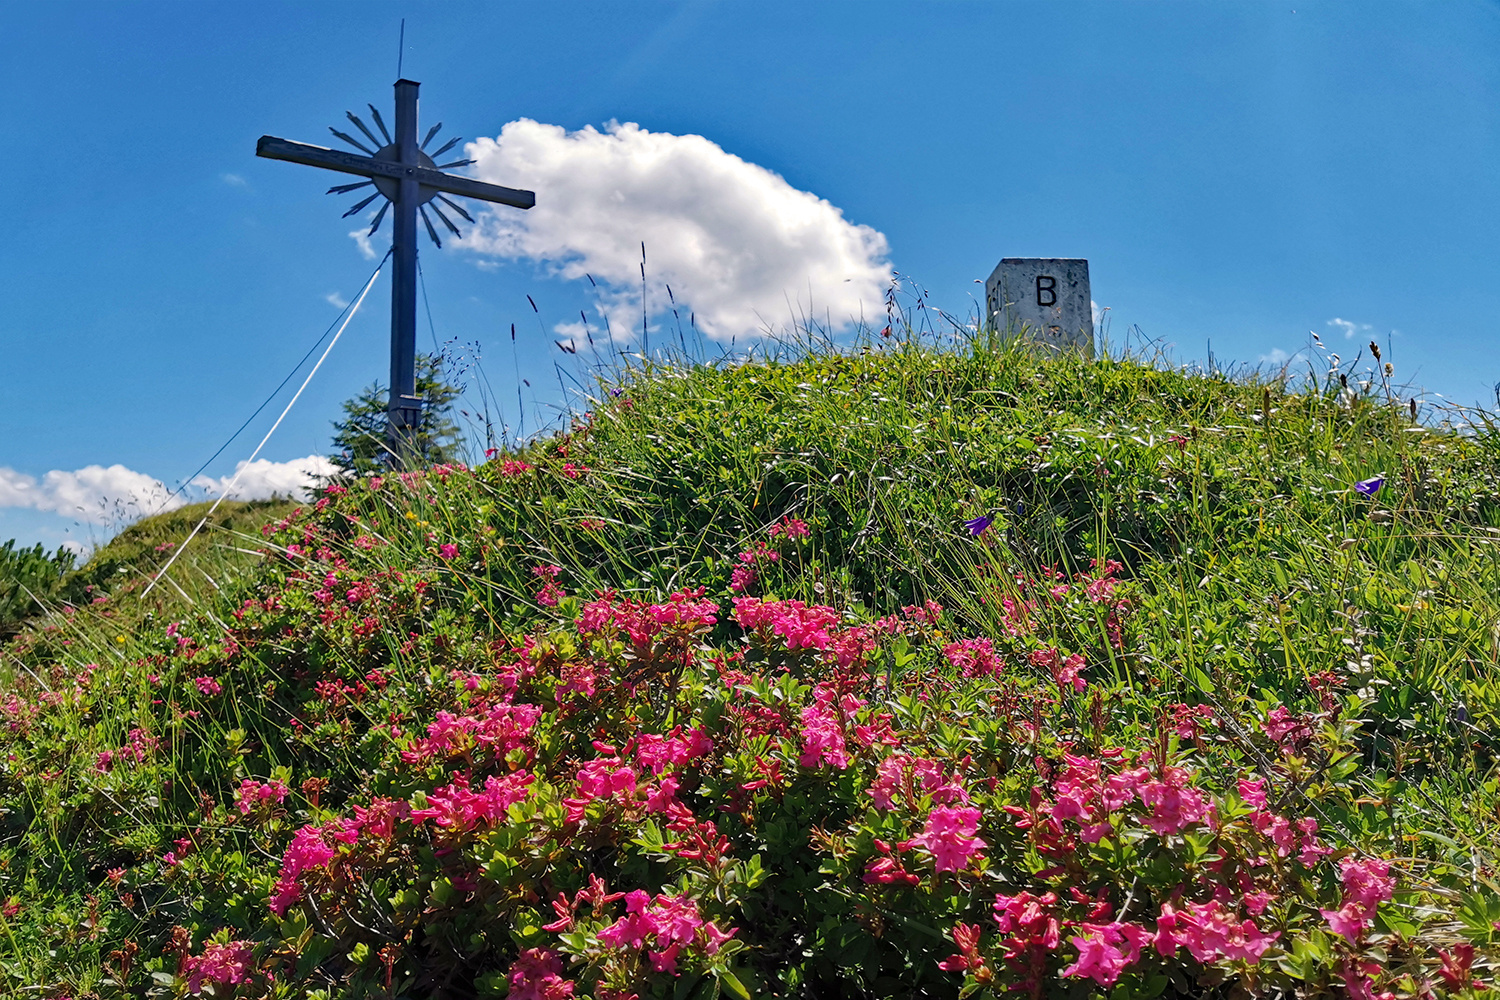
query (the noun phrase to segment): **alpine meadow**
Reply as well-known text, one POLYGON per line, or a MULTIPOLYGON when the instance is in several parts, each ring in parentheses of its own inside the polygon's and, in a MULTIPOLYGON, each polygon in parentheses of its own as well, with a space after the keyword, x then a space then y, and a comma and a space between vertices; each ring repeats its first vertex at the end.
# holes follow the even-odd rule
POLYGON ((137 524, 45 596, 0 655, 0 977, 15 997, 654 997, 1464 997, 1485 989, 1498 957, 1500 815, 1500 430, 1491 414, 1407 398, 1378 347, 1351 366, 1321 352, 1304 371, 1179 369, 1152 355, 1041 354, 961 326, 943 334, 909 321, 841 345, 819 337, 718 363, 640 357, 597 376, 569 427, 469 466, 451 460, 406 473, 368 469, 328 482, 309 503, 228 504, 148 594, 146 587, 204 511, 192 507, 137 524))

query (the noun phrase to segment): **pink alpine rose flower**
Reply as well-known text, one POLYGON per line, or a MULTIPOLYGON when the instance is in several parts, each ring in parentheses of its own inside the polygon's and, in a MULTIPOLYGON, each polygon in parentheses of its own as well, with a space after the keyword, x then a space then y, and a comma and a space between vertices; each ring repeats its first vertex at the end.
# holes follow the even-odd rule
POLYGON ((958 871, 967 867, 972 857, 981 849, 987 846, 986 842, 975 835, 981 814, 978 808, 938 806, 929 814, 922 834, 901 845, 904 850, 913 845, 924 847, 934 858, 935 871, 958 871))

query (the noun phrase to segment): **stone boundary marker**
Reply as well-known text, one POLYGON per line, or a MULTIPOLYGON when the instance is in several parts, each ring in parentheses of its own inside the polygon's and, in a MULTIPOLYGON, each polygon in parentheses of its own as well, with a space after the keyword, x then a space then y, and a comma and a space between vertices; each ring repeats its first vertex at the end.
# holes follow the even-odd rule
POLYGON ((1003 258, 986 281, 986 322, 990 328, 1009 336, 1024 335, 1028 341, 1053 351, 1078 350, 1088 357, 1094 354, 1094 329, 1087 259, 1003 258))

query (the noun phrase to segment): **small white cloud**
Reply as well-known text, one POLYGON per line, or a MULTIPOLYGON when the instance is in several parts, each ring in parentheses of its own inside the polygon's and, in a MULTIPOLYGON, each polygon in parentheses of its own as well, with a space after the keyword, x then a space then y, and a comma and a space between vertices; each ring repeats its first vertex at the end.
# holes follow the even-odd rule
MULTIPOLYGON (((107 467, 92 465, 74 471, 52 470, 39 478, 0 466, 0 507, 27 508, 76 518, 91 524, 116 526, 159 512, 177 508, 205 496, 214 497, 222 495, 234 477, 199 477, 189 484, 197 495, 173 494, 160 480, 118 464, 107 467)), ((228 498, 241 500, 262 499, 277 495, 306 499, 309 490, 338 472, 336 465, 323 456, 311 455, 281 463, 262 459, 249 465, 242 461, 235 471, 243 471, 228 498)))
POLYGON ((1111 307, 1100 307, 1096 301, 1091 300, 1091 309, 1093 325, 1097 331, 1102 324, 1105 314, 1109 311, 1111 307))
POLYGON ((349 237, 355 241, 363 257, 368 260, 376 259, 378 254, 373 245, 367 227, 348 232, 349 237))
POLYGON ((117 464, 109 467, 93 465, 73 471, 55 470, 45 473, 40 479, 0 466, 0 506, 27 508, 58 513, 96 524, 112 524, 183 505, 187 501, 172 495, 159 480, 117 464))
POLYGON ((1280 348, 1273 348, 1269 353, 1260 355, 1259 360, 1263 363, 1275 365, 1279 365, 1289 361, 1292 356, 1280 348))
POLYGON ((324 298, 329 304, 341 310, 347 307, 350 303, 345 299, 336 291, 325 294, 324 298))
POLYGON ((559 339, 565 342, 570 341, 587 343, 588 330, 581 321, 557 323, 553 327, 553 333, 559 339))
POLYGON ((8 468, 0 467, 0 507, 14 507, 29 508, 35 505, 33 501, 37 484, 35 478, 8 468))
POLYGON ((322 481, 339 473, 337 466, 327 458, 319 455, 279 462, 260 459, 253 463, 239 462, 233 475, 221 477, 198 476, 191 484, 211 496, 239 500, 266 499, 277 495, 303 499, 322 481), (226 494, 232 481, 233 490, 226 494))
POLYGON ((733 155, 703 136, 653 133, 631 123, 571 131, 524 119, 506 124, 497 139, 483 138, 465 147, 481 180, 537 190, 537 205, 529 211, 490 208, 460 244, 487 256, 536 261, 571 281, 594 277, 595 309, 621 338, 640 328, 643 242, 648 310, 659 315, 669 310, 668 285, 683 316, 692 313, 700 330, 719 341, 754 334, 798 316, 840 327, 860 318, 871 320, 884 314, 883 296, 892 279, 886 238, 871 227, 849 222, 839 208, 811 193, 797 189, 772 171, 733 155))
POLYGON ((1326 326, 1334 327, 1342 331, 1346 339, 1352 339, 1359 331, 1368 331, 1374 328, 1369 324, 1362 324, 1336 317, 1327 321, 1326 326))
POLYGON ((243 176, 233 173, 225 173, 221 174, 221 180, 226 184, 234 187, 247 188, 249 183, 243 176))

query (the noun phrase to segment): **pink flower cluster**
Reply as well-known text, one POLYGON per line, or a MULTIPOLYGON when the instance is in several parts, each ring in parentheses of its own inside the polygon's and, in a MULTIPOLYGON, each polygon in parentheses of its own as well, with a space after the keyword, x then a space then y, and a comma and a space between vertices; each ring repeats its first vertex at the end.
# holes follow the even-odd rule
POLYGON ((956 922, 953 929, 953 937, 959 952, 938 963, 939 967, 946 971, 977 971, 985 966, 979 951, 979 946, 981 935, 981 927, 976 924, 972 925, 956 922))
POLYGON ((734 598, 734 618, 746 631, 763 629, 784 638, 788 649, 792 651, 809 648, 821 650, 827 649, 833 640, 829 630, 835 628, 840 620, 839 614, 832 608, 820 605, 807 605, 798 600, 768 601, 751 597, 734 598))
POLYGON ((1126 922, 1113 921, 1107 924, 1083 923, 1078 926, 1086 933, 1069 939, 1079 952, 1078 957, 1074 964, 1062 970, 1061 975, 1068 977, 1087 977, 1104 986, 1113 985, 1127 968, 1137 962, 1143 947, 1153 939, 1151 933, 1142 926, 1126 922))
POLYGON ((674 797, 681 783, 675 775, 662 773, 669 767, 678 768, 709 754, 713 742, 701 728, 686 729, 679 725, 666 735, 647 734, 632 738, 620 754, 611 746, 596 742, 596 749, 608 755, 585 763, 576 773, 576 795, 563 799, 569 823, 581 822, 591 801, 607 800, 622 806, 637 805, 643 798, 647 812, 667 813, 675 830, 692 824, 692 813, 674 797), (649 772, 659 780, 642 785, 639 771, 624 761, 633 754, 638 767, 649 772))
POLYGON ((873 845, 881 854, 868 862, 862 880, 867 884, 889 884, 915 886, 921 884, 921 877, 907 870, 901 860, 896 857, 888 843, 879 839, 873 839, 873 845))
POLYGON ((575 984, 563 978, 563 967, 560 954, 549 949, 532 948, 522 951, 510 968, 508 976, 509 988, 508 997, 512 1000, 563 1000, 574 995, 575 984))
POLYGON ((922 605, 911 605, 902 607, 902 614, 908 622, 917 625, 935 626, 941 618, 944 608, 936 601, 928 600, 922 605))
POLYGON ((1377 858, 1362 859, 1346 858, 1340 862, 1343 887, 1343 900, 1339 910, 1319 910, 1332 930, 1352 942, 1357 941, 1372 922, 1372 915, 1380 903, 1392 899, 1396 879, 1389 874, 1389 864, 1377 858))
POLYGON ((787 516, 768 530, 771 537, 783 536, 789 539, 809 538, 810 532, 809 527, 804 521, 787 516))
POLYGON ((1055 913, 1059 898, 1053 891, 1038 895, 1024 891, 1015 896, 997 896, 993 909, 994 918, 1003 936, 1000 943, 1007 964, 1023 976, 1017 987, 1039 997, 1042 977, 1045 973, 1050 956, 1060 946, 1060 922, 1055 913))
POLYGON ((1161 781, 1151 780, 1139 786, 1138 793, 1142 802, 1150 811, 1141 821, 1160 836, 1179 833, 1190 826, 1210 823, 1213 813, 1212 803, 1201 793, 1187 786, 1188 772, 1182 768, 1166 767, 1161 781))
POLYGON ((946 779, 941 765, 933 760, 896 752, 884 758, 877 766, 877 776, 867 790, 878 809, 889 811, 895 808, 895 796, 901 793, 909 808, 915 806, 918 795, 926 795, 936 804, 959 802, 968 804, 971 800, 960 784, 957 775, 946 779))
MULTIPOLYGON (((1204 795, 1186 785, 1190 775, 1185 769, 1173 766, 1164 767, 1159 777, 1143 766, 1106 773, 1110 765, 1118 764, 1123 756, 1121 750, 1107 751, 1097 759, 1069 754, 1064 755, 1065 766, 1054 784, 1055 801, 1049 809, 1043 807, 1053 824, 1069 820, 1079 825, 1081 840, 1094 844, 1115 832, 1109 814, 1119 812, 1137 800, 1147 809, 1139 821, 1160 836, 1179 833, 1190 826, 1207 823, 1212 818, 1212 804, 1204 795)), ((1025 810, 1009 807, 1013 814, 1030 816, 1025 810)), ((1056 827, 1054 832, 1061 836, 1063 829, 1056 827)))
POLYGON ((714 922, 702 920, 696 900, 660 894, 653 898, 644 890, 634 890, 625 896, 627 914, 597 933, 598 940, 607 947, 619 949, 645 950, 653 971, 678 975, 677 962, 683 950, 696 944, 708 955, 714 955, 736 932, 733 928, 727 932, 720 930, 714 922))
POLYGON ((419 765, 475 747, 482 748, 497 757, 502 757, 513 749, 525 745, 542 713, 541 707, 529 704, 502 703, 492 706, 480 715, 460 716, 444 711, 437 712, 437 720, 428 725, 428 737, 417 740, 400 755, 407 764, 419 765))
POLYGON ((1198 739, 1204 726, 1213 724, 1215 720, 1214 710, 1208 705, 1189 706, 1185 704, 1170 705, 1171 714, 1167 724, 1180 740, 1194 740, 1198 739))
POLYGON ((1264 725, 1265 732, 1286 753, 1298 753, 1311 741, 1314 734, 1310 724, 1307 720, 1290 712, 1285 706, 1279 706, 1268 715, 1264 725))
POLYGON ((188 992, 195 995, 200 993, 206 983, 218 986, 240 984, 249 977, 254 942, 240 940, 225 943, 211 942, 205 944, 201 955, 184 957, 181 964, 180 977, 185 978, 188 992))
POLYGON ((1169 902, 1162 905, 1154 944, 1159 954, 1171 958, 1179 947, 1185 947, 1197 961, 1204 963, 1220 958, 1243 961, 1254 965, 1279 936, 1279 932, 1262 933, 1251 918, 1240 920, 1216 899, 1203 903, 1190 903, 1178 911, 1169 902))
POLYGON ((1080 674, 1087 664, 1082 654, 1073 654, 1064 659, 1059 651, 1053 647, 1034 651, 1028 655, 1028 659, 1033 667, 1049 671, 1060 690, 1065 693, 1070 689, 1077 693, 1086 690, 1087 682, 1080 674))
POLYGON ((576 622, 580 635, 589 636, 615 631, 624 633, 638 649, 649 649, 654 640, 666 630, 692 636, 717 622, 718 604, 703 598, 706 588, 691 589, 684 589, 670 594, 666 604, 649 604, 627 598, 619 599, 613 591, 598 592, 595 600, 584 605, 576 622))
POLYGON ((963 677, 998 676, 1005 667, 995 652, 992 640, 985 638, 962 640, 945 645, 942 650, 949 663, 958 669, 963 677))
POLYGON ((160 748, 160 740, 140 728, 134 728, 129 731, 125 745, 117 749, 101 751, 97 756, 95 765, 97 772, 108 773, 119 761, 127 761, 138 764, 142 763, 160 748))
POLYGON ((268 908, 278 917, 284 916, 288 907, 302 897, 302 879, 304 874, 324 867, 337 856, 337 849, 327 842, 328 828, 309 824, 299 829, 283 856, 281 870, 274 890, 268 901, 268 908))
POLYGON ((563 569, 558 565, 542 565, 533 568, 532 573, 543 580, 541 588, 535 595, 536 600, 541 606, 555 607, 566 594, 556 583, 556 579, 563 569))
POLYGON ((427 804, 425 808, 410 810, 410 818, 414 824, 430 818, 438 826, 452 833, 461 833, 472 829, 482 823, 491 827, 504 820, 509 806, 524 800, 534 779, 532 773, 521 771, 501 777, 493 775, 487 778, 481 791, 472 791, 466 776, 456 774, 451 784, 431 790, 425 794, 427 804))
POLYGON ((508 477, 514 477, 519 476, 532 469, 532 465, 522 461, 510 459, 506 459, 502 461, 500 471, 501 475, 508 477))
POLYGON ((739 563, 732 571, 730 587, 732 591, 743 593, 753 586, 758 578, 758 566, 763 563, 777 563, 781 557, 779 553, 773 550, 763 541, 757 541, 753 549, 742 551, 737 556, 739 563))
POLYGON ((303 897, 305 877, 328 867, 339 855, 339 845, 355 845, 365 836, 388 842, 393 837, 396 820, 409 819, 415 824, 430 819, 440 828, 455 832, 471 829, 481 821, 491 825, 503 818, 510 805, 527 797, 534 776, 527 772, 515 772, 504 777, 490 776, 481 791, 471 791, 467 777, 456 774, 452 783, 427 792, 425 807, 413 810, 406 801, 376 798, 367 807, 354 807, 355 816, 337 818, 321 825, 309 824, 299 829, 284 854, 278 880, 267 904, 272 913, 282 918, 290 905, 303 897))
POLYGON ((654 775, 660 776, 667 766, 680 767, 706 755, 712 750, 713 741, 700 726, 686 730, 681 726, 677 726, 667 735, 642 734, 635 743, 636 760, 641 767, 650 769, 654 775))
POLYGON ((614 800, 621 803, 636 800, 639 784, 639 776, 635 769, 627 765, 617 755, 595 759, 584 764, 577 773, 577 791, 574 796, 563 800, 567 810, 567 818, 570 823, 582 822, 588 804, 598 800, 614 800))
POLYGON ((865 705, 865 701, 848 693, 840 697, 834 685, 825 682, 815 686, 813 703, 803 708, 800 714, 802 725, 802 750, 799 760, 800 766, 812 768, 829 765, 841 770, 848 768, 850 762, 845 735, 847 725, 853 722, 859 709, 865 705))
POLYGON ((243 780, 233 796, 241 814, 246 815, 258 810, 268 804, 278 805, 283 802, 289 793, 288 786, 278 779, 262 783, 248 778, 243 780))
POLYGON ((1297 821, 1295 827, 1284 817, 1269 810, 1263 782, 1258 779, 1243 779, 1238 782, 1239 797, 1254 809, 1250 816, 1250 823, 1257 832, 1271 840, 1276 856, 1285 858, 1297 849, 1299 859, 1304 866, 1311 868, 1332 851, 1321 843, 1317 837, 1318 824, 1315 818, 1305 817, 1297 821))
POLYGON ((205 696, 216 696, 222 692, 222 685, 216 679, 205 676, 198 676, 193 682, 201 694, 205 696))
POLYGON ((932 855, 936 872, 965 870, 979 850, 987 846, 986 842, 976 836, 980 812, 977 808, 938 806, 929 813, 922 834, 898 846, 903 849, 920 845, 932 855))

